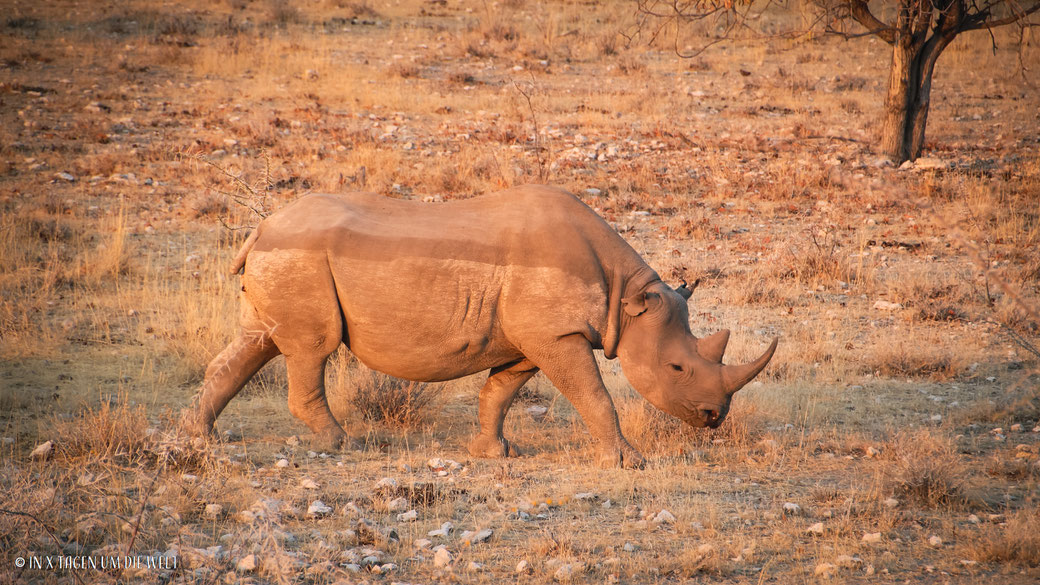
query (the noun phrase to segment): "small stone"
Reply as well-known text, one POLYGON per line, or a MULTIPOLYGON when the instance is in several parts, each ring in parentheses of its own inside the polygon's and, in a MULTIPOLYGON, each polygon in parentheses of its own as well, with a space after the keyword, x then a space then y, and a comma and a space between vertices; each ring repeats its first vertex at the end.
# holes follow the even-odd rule
POLYGON ((883 504, 886 508, 893 509, 899 506, 900 503, 899 500, 893 497, 889 497, 883 501, 883 504))
POLYGON ((68 182, 74 182, 76 179, 76 177, 70 173, 63 171, 56 173, 56 178, 68 182))
POLYGON ((1010 430, 1012 432, 1021 432, 1022 430, 1022 425, 1018 423, 1016 423, 1011 425, 1010 430))
POLYGON ((530 564, 527 560, 522 560, 518 562, 515 568, 515 573, 519 575, 526 574, 533 572, 533 570, 530 564))
POLYGON ((583 493, 578 493, 573 496, 573 500, 578 501, 595 501, 600 497, 596 494, 591 492, 581 492, 583 493))
POLYGON ((418 514, 416 510, 413 509, 406 512, 397 515, 397 520, 400 522, 413 522, 417 520, 418 514))
POLYGON ((969 566, 974 566, 978 563, 974 560, 963 559, 959 561, 962 566, 971 567, 969 566))
POLYGON ((432 545, 432 541, 428 539, 424 538, 420 538, 413 541, 413 546, 418 549, 423 549, 428 548, 432 545))
POLYGON ((484 569, 484 565, 475 561, 470 561, 467 566, 467 571, 472 572, 479 572, 484 569))
POLYGON ((815 568, 814 572, 816 576, 826 579, 829 579, 835 576, 837 572, 837 566, 830 563, 820 563, 815 568))
POLYGON ((669 511, 663 508, 652 520, 656 524, 671 524, 676 521, 676 517, 669 511))
POLYGON ((315 500, 308 506, 307 515, 312 518, 321 518, 329 515, 334 511, 331 507, 325 504, 320 500, 315 500))
POLYGON ((875 458, 880 457, 881 451, 875 447, 869 445, 865 451, 866 456, 869 458, 875 458))
POLYGON ((441 528, 429 531, 428 534, 429 537, 447 537, 450 533, 453 528, 453 524, 449 521, 442 524, 441 528))
POLYGON ((278 460, 275 464, 276 469, 277 468, 285 468, 289 467, 290 464, 288 460, 284 458, 278 460))
POLYGON ((708 556, 714 552, 714 546, 708 543, 704 543, 699 545, 697 549, 698 554, 704 556, 708 556))
POLYGON ((257 567, 257 557, 253 553, 240 559, 236 565, 237 572, 245 573, 254 571, 257 567))
POLYGON ((882 540, 882 535, 879 531, 875 533, 864 533, 862 538, 862 542, 870 544, 880 543, 882 540))
POLYGON ((787 502, 783 504, 783 511, 784 515, 795 516, 799 516, 803 514, 802 508, 798 504, 791 502, 787 502))
POLYGON ((410 503, 408 499, 403 497, 398 497, 387 503, 388 511, 392 513, 401 511, 407 509, 410 503))
POLYGON ((547 407, 539 405, 533 405, 526 408, 525 411, 534 421, 539 422, 545 417, 548 411, 547 407))
POLYGON ((449 566, 453 559, 452 554, 445 548, 439 548, 434 555, 433 561, 435 566, 441 568, 449 566))
POLYGON ((942 546, 943 542, 942 538, 936 535, 929 536, 928 542, 930 546, 937 548, 942 546))
POLYGON ((822 535, 824 532, 824 525, 821 521, 813 524, 806 529, 806 532, 816 535, 822 535))
POLYGON ((288 446, 295 447, 300 444, 300 440, 298 436, 293 435, 286 438, 286 443, 288 446))
POLYGON ((375 490, 386 490, 391 489, 397 487, 398 483, 395 479, 388 477, 384 477, 375 484, 375 490))
POLYGON ((602 190, 595 188, 586 188, 583 193, 588 196, 597 197, 602 194, 602 190))
POLYGON ((840 567, 850 569, 854 569, 860 567, 863 562, 861 558, 857 556, 843 555, 839 555, 836 559, 836 564, 840 567))
POLYGON ((223 511, 223 505, 215 503, 211 503, 206 505, 204 509, 204 515, 208 518, 214 519, 220 516, 223 511))
POLYGON ((307 489, 311 490, 318 489, 318 484, 310 478, 305 478, 300 481, 300 485, 303 489, 307 489))
POLYGON ((875 310, 888 311, 893 311, 898 310, 903 308, 903 305, 882 300, 879 300, 874 303, 873 307, 875 310))
POLYGON ((772 439, 764 439, 759 441, 757 445, 762 451, 769 452, 776 452, 779 448, 779 444, 776 440, 772 439))
POLYGON ((630 553, 635 551, 636 549, 635 545, 630 542, 626 542, 623 546, 623 550, 630 553))
POLYGON ((53 451, 54 445, 53 441, 48 440, 34 448, 30 455, 30 459, 39 461, 48 459, 51 455, 53 451))
POLYGON ((363 544, 386 545, 399 540, 398 533, 394 530, 386 530, 370 520, 363 518, 359 518, 356 527, 356 531, 359 542, 363 544))
POLYGON ((973 524, 979 524, 981 521, 979 517, 975 514, 971 514, 968 518, 968 521, 973 524))
POLYGON ((553 575, 553 580, 560 582, 568 582, 573 579, 582 565, 578 563, 567 563, 558 568, 553 575))

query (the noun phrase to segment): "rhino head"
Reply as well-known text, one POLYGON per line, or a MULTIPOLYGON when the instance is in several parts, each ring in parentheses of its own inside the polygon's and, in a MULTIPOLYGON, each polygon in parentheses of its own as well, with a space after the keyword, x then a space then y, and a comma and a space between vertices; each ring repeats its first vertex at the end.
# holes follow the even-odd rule
POLYGON ((762 356, 750 363, 742 365, 723 365, 722 359, 729 337, 729 330, 723 330, 703 338, 694 337, 690 329, 687 301, 692 292, 685 284, 676 289, 658 282, 644 291, 621 300, 625 323, 618 345, 618 355, 624 373, 634 388, 656 407, 696 427, 718 428, 727 414, 733 394, 750 381, 767 365, 774 353, 779 339, 774 340, 762 356))

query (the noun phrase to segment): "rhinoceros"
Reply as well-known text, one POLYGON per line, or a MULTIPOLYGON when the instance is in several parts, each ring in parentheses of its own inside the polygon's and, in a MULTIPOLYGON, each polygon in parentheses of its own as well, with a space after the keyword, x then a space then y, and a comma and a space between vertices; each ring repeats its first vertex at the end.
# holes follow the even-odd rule
POLYGON ((241 333, 209 365, 195 405, 185 416, 191 432, 207 434, 225 406, 264 364, 279 354, 286 356, 289 412, 306 424, 323 446, 339 446, 348 436, 330 412, 323 383, 326 361, 342 342, 367 367, 410 381, 445 381, 488 370, 489 375, 479 394, 479 431, 467 446, 472 457, 516 456, 516 448, 503 436, 503 422, 517 392, 539 369, 571 401, 595 439, 597 461, 606 466, 639 467, 645 459, 623 438, 614 404, 604 385, 593 351, 601 348, 606 359, 618 358, 629 383, 656 407, 696 427, 718 427, 728 413, 732 395, 765 368, 777 346, 776 338, 758 360, 742 365, 721 364, 730 333, 725 330, 700 339, 691 334, 687 304, 691 289, 670 287, 610 225, 574 195, 556 187, 528 185, 470 199, 439 203, 393 199, 370 193, 305 196, 260 222, 234 259, 232 274, 241 273, 241 333))

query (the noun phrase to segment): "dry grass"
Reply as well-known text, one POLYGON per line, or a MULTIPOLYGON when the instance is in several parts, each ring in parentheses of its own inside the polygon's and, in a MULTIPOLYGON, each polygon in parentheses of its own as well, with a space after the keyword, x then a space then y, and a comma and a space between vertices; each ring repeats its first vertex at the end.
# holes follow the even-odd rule
POLYGON ((1007 65, 1018 59, 1007 31, 965 36, 951 47, 937 69, 927 151, 957 166, 943 171, 896 170, 879 164, 871 142, 884 88, 887 46, 867 40, 802 39, 750 41, 681 61, 672 49, 697 46, 704 27, 634 37, 632 8, 622 3, 263 1, 132 3, 105 12, 16 1, 0 23, 0 467, 6 509, 28 511, 37 519, 0 513, 0 582, 58 582, 71 576, 12 571, 14 556, 29 551, 94 555, 127 550, 177 553, 182 567, 167 574, 89 574, 89 581, 249 582, 553 582, 562 565, 573 564, 574 582, 658 583, 696 579, 792 583, 812 580, 820 562, 838 565, 837 580, 985 580, 997 583, 1036 579, 1038 445, 1037 324, 1040 161, 1033 134, 1038 98, 1007 65), (697 431, 653 409, 627 385, 613 361, 601 363, 626 435, 651 461, 644 471, 598 470, 590 459, 591 440, 574 408, 539 375, 506 420, 506 436, 527 455, 507 462, 467 458, 482 376, 434 386, 411 386, 359 368, 344 350, 334 359, 327 378, 335 413, 364 447, 324 456, 285 438, 303 432, 286 407, 284 364, 276 359, 233 401, 220 419, 221 439, 194 446, 175 437, 166 419, 189 403, 207 363, 235 335, 239 282, 226 269, 239 244, 257 216, 227 195, 272 212, 307 192, 364 189, 395 197, 436 200, 466 197, 532 181, 559 183, 590 202, 668 281, 703 279, 690 304, 694 333, 733 329, 727 364, 753 359, 773 335, 782 337, 773 365, 739 395, 720 430, 697 431), (455 558, 446 569, 412 544, 448 520, 457 527, 442 543, 455 558), (392 543, 358 530, 358 515, 400 538, 392 543), (399 521, 390 504, 398 496, 418 512, 415 522, 399 521), (465 545, 461 531, 494 528, 489 542, 465 545), (56 445, 51 459, 31 461, 30 450, 49 439, 56 445), (309 518, 306 509, 318 498, 335 510, 328 518, 309 518), (257 555, 257 571, 236 568, 249 554, 257 555), (390 491, 372 489, 385 476, 399 483, 390 491), (529 560, 533 574, 515 576, 519 559, 529 560), (663 509, 676 516, 671 524, 652 521, 663 509), (386 576, 371 572, 388 561, 398 566, 386 576))

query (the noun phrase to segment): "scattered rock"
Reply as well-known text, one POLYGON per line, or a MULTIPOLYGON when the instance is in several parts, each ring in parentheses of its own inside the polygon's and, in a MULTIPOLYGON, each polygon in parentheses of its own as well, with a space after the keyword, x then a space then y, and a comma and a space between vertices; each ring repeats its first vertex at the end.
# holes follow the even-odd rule
POLYGON ((291 435, 285 441, 288 446, 295 447, 299 445, 300 441, 299 437, 295 435, 291 435))
POLYGON ((799 516, 803 515, 803 511, 801 507, 797 504, 792 502, 787 502, 783 504, 783 511, 784 515, 791 516, 799 516))
POLYGON ((236 565, 236 570, 243 573, 255 571, 257 567, 257 557, 253 553, 240 559, 236 565))
POLYGON ((484 529, 475 532, 473 531, 466 531, 462 533, 461 538, 463 544, 467 546, 484 542, 490 539, 493 534, 492 529, 484 529))
POLYGON ((630 542, 626 542, 623 546, 623 550, 630 553, 635 551, 636 549, 635 545, 634 544, 630 542))
POLYGON ((278 460, 275 464, 276 469, 277 468, 285 468, 289 467, 290 464, 288 460, 284 458, 278 460))
POLYGON ((449 566, 453 560, 453 555, 445 548, 438 548, 434 555, 433 561, 435 566, 443 568, 449 566))
POLYGON ((869 445, 865 451, 866 456, 869 458, 876 458, 881 455, 881 451, 875 447, 869 445))
POLYGON ((594 501, 599 499, 599 495, 591 492, 582 492, 574 495, 572 499, 576 501, 594 501))
POLYGON ((76 181, 76 177, 72 174, 65 171, 60 172, 56 173, 55 177, 60 180, 68 182, 72 182, 76 181))
POLYGON ((837 572, 837 566, 831 563, 820 563, 815 568, 814 574, 818 577, 829 579, 835 576, 837 572))
POLYGON ((893 497, 889 497, 883 501, 883 504, 886 508, 893 509, 899 506, 900 503, 899 500, 893 497))
POLYGON ((387 507, 388 512, 392 513, 401 511, 407 509, 410 504, 409 499, 402 497, 398 497, 388 502, 387 507))
POLYGON ((929 536, 928 542, 930 546, 937 548, 941 547, 943 544, 942 538, 936 535, 929 536))
POLYGON ((663 508, 657 515, 655 515, 652 521, 657 524, 671 524, 676 521, 676 517, 669 511, 663 508))
POLYGON ((428 468, 437 475, 442 477, 458 471, 462 469, 462 465, 455 461, 448 459, 436 458, 432 458, 427 461, 428 468))
POLYGON ((213 519, 218 518, 222 514, 223 510, 223 505, 215 503, 211 503, 206 505, 204 509, 204 516, 208 518, 213 519))
POLYGON ((467 571, 472 572, 479 572, 484 570, 484 565, 475 561, 470 561, 467 566, 467 571))
POLYGON ((836 559, 836 564, 840 567, 848 569, 855 569, 860 567, 863 563, 862 559, 858 556, 840 555, 836 559))
POLYGON ((533 405, 526 408, 525 411, 535 422, 539 422, 543 420, 546 415, 548 411, 547 407, 539 405, 533 405))
POLYGON ((823 522, 818 522, 813 524, 806 529, 806 532, 811 534, 818 535, 822 535, 825 530, 823 522))
POLYGON ((567 582, 571 581, 583 566, 581 563, 567 563, 560 566, 553 575, 553 580, 560 582, 567 582))
POLYGON ((453 528, 453 524, 449 521, 442 524, 441 528, 429 531, 428 534, 429 537, 442 537, 446 538, 450 533, 453 528))
POLYGON ((861 540, 865 543, 872 544, 880 543, 882 540, 882 535, 879 531, 875 533, 864 533, 864 534, 861 540))
POLYGON ((52 454, 54 449, 54 442, 49 440, 34 448, 30 455, 30 459, 40 461, 49 459, 52 454))
POLYGON ((893 311, 898 310, 903 308, 903 305, 882 300, 879 300, 874 303, 873 307, 875 310, 888 311, 893 311))
POLYGON ((331 507, 325 504, 320 500, 315 500, 308 506, 307 515, 312 518, 321 518, 332 514, 333 510, 331 507))
POLYGON ((424 538, 420 538, 413 541, 413 546, 418 549, 423 549, 428 548, 432 545, 432 541, 428 539, 424 538))
POLYGON ((518 562, 515 568, 515 573, 519 575, 528 574, 532 573, 533 570, 530 564, 527 560, 522 560, 518 562))
POLYGON ((319 488, 318 484, 310 478, 305 478, 300 481, 300 486, 304 489, 314 490, 319 488))
POLYGON ((388 477, 384 477, 375 484, 375 490, 379 491, 383 491, 390 490, 398 486, 398 482, 393 478, 388 477))
POLYGON ((397 520, 400 522, 413 522, 417 520, 418 514, 416 510, 413 509, 406 512, 397 515, 397 520))

